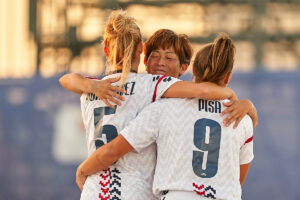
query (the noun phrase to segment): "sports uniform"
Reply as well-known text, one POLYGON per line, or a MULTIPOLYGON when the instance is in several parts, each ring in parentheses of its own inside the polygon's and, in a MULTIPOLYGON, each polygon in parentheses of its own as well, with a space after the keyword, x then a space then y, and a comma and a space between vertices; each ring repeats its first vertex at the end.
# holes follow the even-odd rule
MULTIPOLYGON (((86 136, 89 156, 99 147, 115 138, 118 134, 145 106, 149 104, 155 99, 159 99, 167 89, 180 79, 157 75, 129 73, 123 87, 127 91, 123 95, 126 99, 121 106, 116 106, 112 108, 107 107, 104 102, 100 100, 93 94, 82 94, 81 99, 82 118, 86 129, 86 136)), ((81 199, 88 200, 96 199, 107 200, 111 199, 114 200, 134 200, 155 199, 152 190, 153 174, 156 161, 156 145, 150 145, 138 154, 137 152, 131 152, 120 159, 106 170, 101 171, 88 177, 83 187, 81 199), (145 157, 145 155, 150 155, 150 157, 145 157)), ((104 77, 104 79, 122 75, 118 73, 104 77)))
POLYGON ((241 188, 239 180, 240 174, 240 165, 251 162, 253 158, 253 129, 252 122, 249 116, 245 116, 237 128, 225 127, 222 122, 223 118, 220 114, 224 108, 221 101, 210 101, 199 99, 163 99, 146 107, 121 133, 126 140, 132 145, 137 152, 141 151, 149 145, 151 146, 156 140, 157 146, 157 161, 153 185, 154 194, 160 195, 161 199, 169 200, 186 199, 223 199, 234 200, 241 199, 241 188))

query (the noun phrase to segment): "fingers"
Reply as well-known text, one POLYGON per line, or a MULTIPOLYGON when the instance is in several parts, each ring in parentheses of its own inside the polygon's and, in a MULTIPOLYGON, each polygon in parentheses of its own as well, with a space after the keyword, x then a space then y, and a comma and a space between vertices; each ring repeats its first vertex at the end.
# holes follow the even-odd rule
POLYGON ((83 190, 83 186, 80 186, 82 185, 78 182, 76 182, 78 187, 80 190, 81 192, 83 190))
POLYGON ((78 187, 82 192, 83 188, 83 185, 80 181, 76 181, 78 187))
POLYGON ((118 77, 106 79, 109 80, 107 81, 111 83, 118 82, 121 78, 121 76, 118 76, 118 77))
POLYGON ((223 122, 227 127, 230 126, 231 123, 235 121, 238 117, 237 113, 233 112, 229 114, 225 119, 224 121, 223 119, 223 122))
POLYGON ((242 119, 242 117, 241 117, 237 118, 237 119, 233 127, 234 129, 237 128, 242 119))
POLYGON ((220 113, 220 116, 224 116, 224 115, 233 111, 233 107, 229 107, 227 108, 220 113))
POLYGON ((230 101, 228 102, 223 102, 223 105, 227 107, 231 106, 234 102, 235 101, 230 101))
POLYGON ((108 107, 113 108, 115 107, 112 105, 112 103, 111 105, 107 99, 101 99, 108 107))
POLYGON ((112 96, 118 99, 119 100, 124 101, 125 99, 125 98, 118 94, 114 92, 110 91, 108 95, 111 96, 112 96))
POLYGON ((116 104, 117 105, 121 106, 121 102, 120 102, 111 96, 107 95, 106 98, 110 101, 116 104))
POLYGON ((77 178, 76 176, 76 183, 78 187, 81 191, 83 190, 83 186, 80 181, 78 176, 77 178))
POLYGON ((126 89, 125 91, 123 88, 116 86, 111 85, 110 89, 117 92, 126 93, 126 89))

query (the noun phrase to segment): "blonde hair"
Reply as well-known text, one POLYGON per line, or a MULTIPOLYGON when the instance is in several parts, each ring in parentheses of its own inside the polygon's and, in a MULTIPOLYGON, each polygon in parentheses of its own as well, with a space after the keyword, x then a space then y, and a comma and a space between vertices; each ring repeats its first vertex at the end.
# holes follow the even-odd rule
POLYGON ((206 81, 213 82, 217 84, 226 77, 227 74, 232 71, 234 60, 235 51, 235 47, 232 41, 226 33, 220 33, 215 39, 213 43, 210 43, 201 48, 196 55, 193 66, 193 70, 195 78, 196 78, 196 82, 202 82, 206 81))
POLYGON ((142 38, 141 34, 140 29, 136 23, 134 18, 128 16, 126 12, 122 10, 116 10, 111 13, 106 23, 103 39, 105 40, 103 42, 108 51, 107 64, 109 71, 117 70, 117 66, 122 66, 121 86, 123 85, 130 70, 132 64, 135 59, 136 51, 138 44, 141 42, 142 38))

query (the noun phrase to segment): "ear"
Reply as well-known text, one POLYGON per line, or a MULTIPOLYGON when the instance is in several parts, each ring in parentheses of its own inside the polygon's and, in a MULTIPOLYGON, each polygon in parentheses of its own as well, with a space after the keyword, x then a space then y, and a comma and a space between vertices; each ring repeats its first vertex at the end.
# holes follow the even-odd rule
POLYGON ((182 64, 180 68, 179 76, 183 75, 187 69, 189 65, 187 64, 182 64))
POLYGON ((104 52, 106 57, 109 57, 109 51, 107 47, 105 45, 104 48, 104 52))
POLYGON ((144 63, 147 73, 150 73, 148 68, 147 63, 146 57, 144 57, 144 63))
POLYGON ((227 85, 229 82, 232 76, 232 72, 229 72, 226 76, 224 83, 227 85))

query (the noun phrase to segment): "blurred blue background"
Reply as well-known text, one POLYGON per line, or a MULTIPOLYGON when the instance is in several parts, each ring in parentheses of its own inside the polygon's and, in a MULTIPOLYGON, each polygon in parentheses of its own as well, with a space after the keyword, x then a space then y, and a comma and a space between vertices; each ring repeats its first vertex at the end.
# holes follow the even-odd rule
MULTIPOLYGON (((46 79, 39 77, 34 77, 30 79, 15 79, 0 80, 0 112, 0 199, 79 199, 80 192, 75 183, 75 174, 77 165, 85 158, 86 147, 80 120, 81 116, 80 111, 79 96, 65 91, 58 85, 58 77, 46 79)), ((296 200, 300 198, 300 193, 299 189, 300 181, 299 171, 300 167, 300 148, 298 143, 300 139, 299 131, 300 127, 300 122, 298 118, 300 97, 299 87, 300 83, 300 72, 288 73, 273 73, 260 71, 253 73, 234 73, 230 86, 239 94, 240 98, 250 98, 257 108, 259 117, 259 126, 255 129, 254 146, 255 158, 249 172, 248 177, 243 187, 243 199, 249 200, 256 199, 292 199, 296 200)), ((192 75, 188 74, 183 78, 187 79, 192 75)))
MULTIPOLYGON (((246 98, 252 100, 258 111, 259 125, 254 131, 254 149, 255 157, 247 179, 243 187, 243 199, 248 200, 280 200, 284 199, 295 200, 300 199, 300 159, 299 135, 300 125, 299 114, 300 90, 300 3, 296 0, 283 1, 279 0, 236 1, 232 0, 183 1, 177 0, 152 1, 144 0, 89 0, 12 0, 0 2, 0 130, 0 200, 71 199, 79 199, 80 192, 75 183, 75 174, 78 164, 86 158, 87 153, 78 95, 67 92, 58 83, 59 77, 64 73, 75 72, 91 76, 99 76, 105 72, 105 58, 100 44, 105 21, 112 9, 121 8, 126 9, 130 15, 136 18, 145 39, 160 28, 168 28, 189 35, 195 52, 204 44, 212 41, 219 31, 227 32, 233 39, 237 49, 234 68, 234 74, 230 84, 241 99, 246 98)), ((191 67, 182 78, 191 81, 191 67)), ((146 72, 142 62, 138 72, 146 72)))

